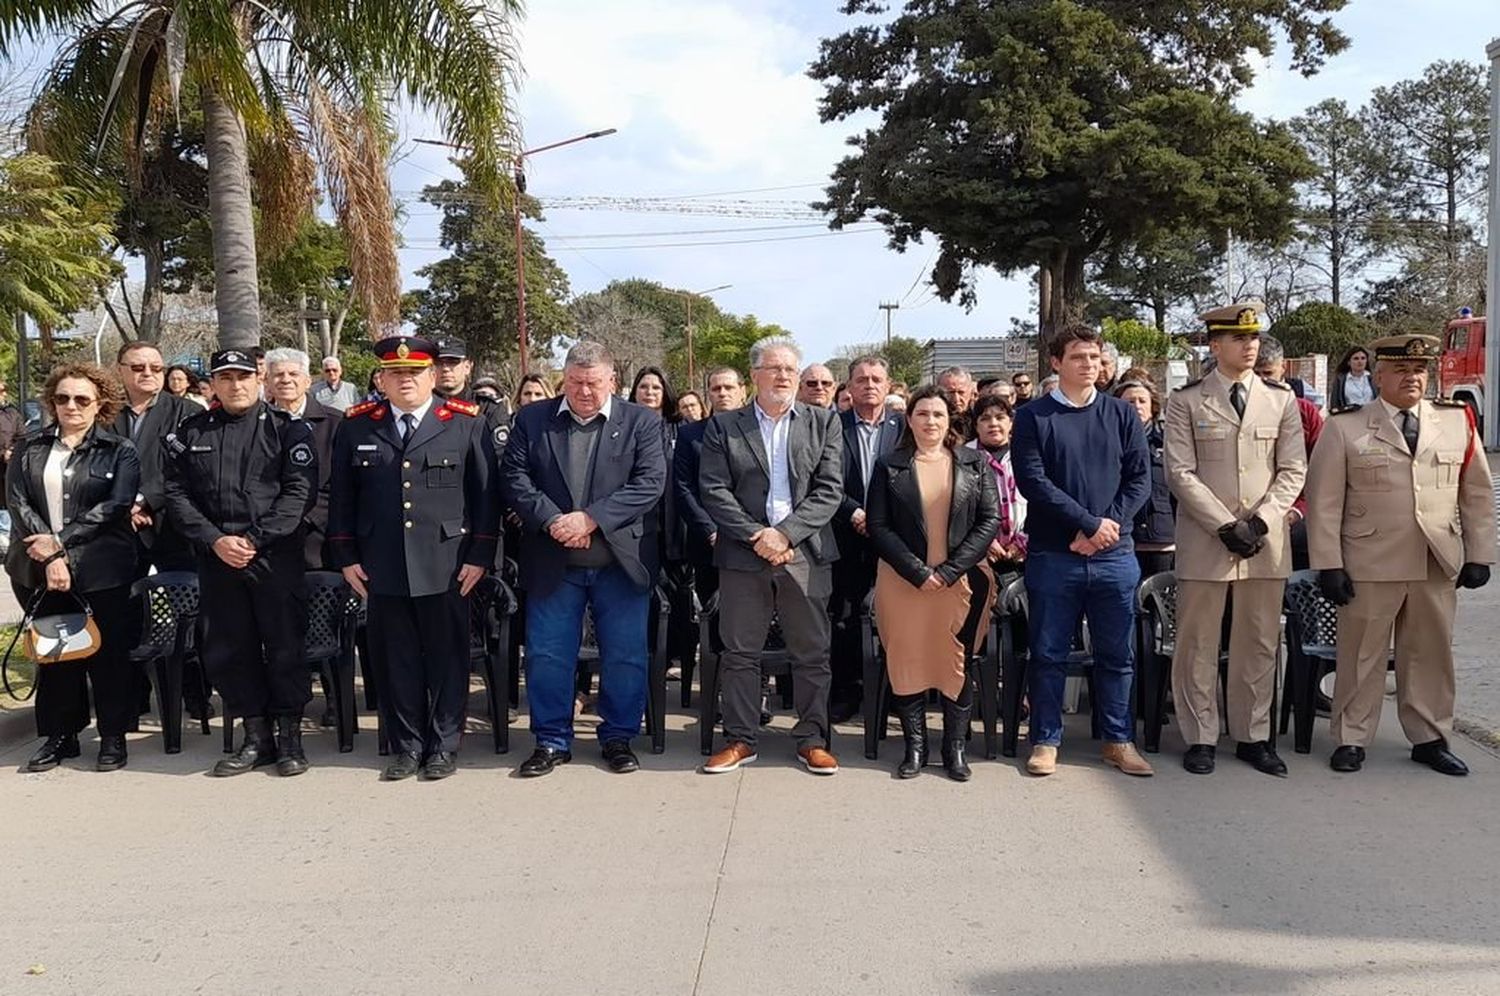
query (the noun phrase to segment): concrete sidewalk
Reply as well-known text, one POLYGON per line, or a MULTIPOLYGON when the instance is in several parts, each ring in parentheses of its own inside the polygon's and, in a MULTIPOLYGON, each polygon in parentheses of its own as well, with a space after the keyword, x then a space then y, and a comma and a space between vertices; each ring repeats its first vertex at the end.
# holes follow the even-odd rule
MULTIPOLYGON (((1320 727, 1313 756, 1290 756, 1290 779, 1272 780, 1227 757, 1210 779, 1183 773, 1175 728, 1168 729, 1156 779, 1134 780, 1101 767, 1084 725, 1076 722, 1054 779, 1028 779, 1013 761, 978 761, 970 784, 951 784, 934 769, 912 783, 893 780, 894 739, 877 764, 864 761, 854 734, 835 738, 845 771, 824 779, 800 770, 784 731, 766 736, 759 763, 729 776, 697 775, 696 722, 674 715, 668 751, 631 777, 607 774, 591 741, 580 742, 574 763, 537 782, 512 777, 530 741, 519 729, 511 756, 493 756, 482 733, 468 738, 459 776, 442 783, 381 784, 370 732, 351 755, 334 754, 329 733, 309 735, 313 771, 293 781, 258 772, 232 781, 206 777, 220 741, 189 733, 183 755, 164 756, 157 736, 133 739, 130 768, 103 776, 82 762, 42 775, 0 774, 0 817, 12 847, 3 888, 7 940, 0 958, 0 993, 637 993, 658 995, 768 993, 1359 994, 1500 992, 1500 901, 1494 864, 1500 833, 1500 758, 1465 744, 1471 778, 1447 779, 1409 762, 1392 713, 1364 773, 1340 776, 1327 769, 1327 730, 1320 727)), ((31 751, 29 742, 0 755, 11 770, 31 751)))

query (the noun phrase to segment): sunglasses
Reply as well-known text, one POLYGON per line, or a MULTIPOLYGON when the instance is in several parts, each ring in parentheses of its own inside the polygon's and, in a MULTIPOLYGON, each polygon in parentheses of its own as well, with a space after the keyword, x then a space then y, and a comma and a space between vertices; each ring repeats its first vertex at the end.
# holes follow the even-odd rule
POLYGON ((96 398, 84 395, 71 395, 59 393, 53 396, 54 405, 59 408, 66 407, 70 402, 81 409, 85 409, 96 403, 96 398))
POLYGON ((152 373, 160 373, 164 371, 164 366, 159 364, 135 363, 127 365, 131 371, 138 374, 147 372, 148 370, 152 373))
POLYGON ((808 380, 804 382, 804 386, 808 388, 830 388, 835 386, 835 382, 831 380, 808 380))

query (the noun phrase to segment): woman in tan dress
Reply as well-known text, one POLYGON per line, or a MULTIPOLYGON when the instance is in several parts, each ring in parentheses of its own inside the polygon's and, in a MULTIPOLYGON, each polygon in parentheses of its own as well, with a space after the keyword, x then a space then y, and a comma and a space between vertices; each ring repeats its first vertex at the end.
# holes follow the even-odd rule
POLYGON ((971 777, 964 750, 973 698, 965 665, 978 644, 993 595, 993 580, 983 560, 1000 522, 995 477, 981 453, 962 446, 954 429, 951 396, 933 384, 912 394, 906 416, 906 429, 898 448, 876 462, 867 499, 868 530, 879 558, 873 606, 905 742, 905 755, 896 772, 903 779, 917 776, 927 760, 926 692, 934 688, 940 692, 943 706, 943 763, 950 777, 961 782, 971 777))

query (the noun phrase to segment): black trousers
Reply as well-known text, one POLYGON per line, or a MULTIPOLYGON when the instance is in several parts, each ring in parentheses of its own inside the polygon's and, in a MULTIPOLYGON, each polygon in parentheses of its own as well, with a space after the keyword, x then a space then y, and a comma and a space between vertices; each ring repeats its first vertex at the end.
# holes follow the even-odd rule
MULTIPOLYGON (((136 673, 129 663, 129 653, 134 644, 130 634, 140 628, 134 620, 128 585, 81 593, 92 609, 101 638, 101 649, 90 658, 38 666, 34 714, 39 737, 76 734, 90 724, 90 693, 100 736, 122 735, 138 728, 136 673)), ((43 597, 37 615, 78 611, 74 598, 55 592, 43 597)), ((29 606, 36 591, 13 583, 13 589, 23 609, 29 606)))
POLYGON ((369 647, 377 685, 377 697, 386 729, 386 741, 393 751, 424 755, 439 751, 457 752, 465 723, 470 671, 470 621, 468 601, 454 589, 432 596, 406 597, 371 594, 368 600, 369 647))
POLYGON ((234 569, 215 557, 198 559, 201 613, 200 655, 209 678, 219 691, 228 712, 236 717, 300 716, 311 696, 309 669, 304 660, 304 641, 307 619, 301 542, 288 542, 243 569, 234 569))
POLYGON ((877 565, 873 558, 860 553, 846 558, 842 557, 832 565, 833 592, 829 600, 829 613, 832 625, 830 651, 832 679, 830 698, 833 702, 857 705, 860 700, 863 675, 862 635, 860 616, 865 601, 873 588, 877 565))
POLYGON ((720 570, 721 608, 719 622, 723 650, 720 680, 724 737, 755 747, 763 698, 761 657, 774 616, 778 620, 790 662, 797 722, 792 731, 799 747, 830 747, 829 692, 831 677, 829 662, 830 623, 827 611, 828 567, 809 565, 800 552, 797 561, 784 566, 756 571, 720 570))

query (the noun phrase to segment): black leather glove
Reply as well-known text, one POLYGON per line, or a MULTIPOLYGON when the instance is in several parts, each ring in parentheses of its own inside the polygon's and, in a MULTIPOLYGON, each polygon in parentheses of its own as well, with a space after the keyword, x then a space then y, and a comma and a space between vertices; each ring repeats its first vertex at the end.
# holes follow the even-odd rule
POLYGON ((1488 565, 1473 563, 1465 563, 1458 574, 1456 582, 1456 588, 1478 589, 1489 583, 1491 571, 1488 565))
POLYGON ((1324 597, 1334 604, 1340 606, 1347 605, 1355 596, 1354 584, 1345 569, 1323 569, 1319 575, 1319 585, 1324 597))
POLYGON ((1264 546, 1263 535, 1257 532, 1252 522, 1257 520, 1253 519, 1240 520, 1222 527, 1218 530, 1218 535, 1222 543, 1233 553, 1243 558, 1253 557, 1264 546))

